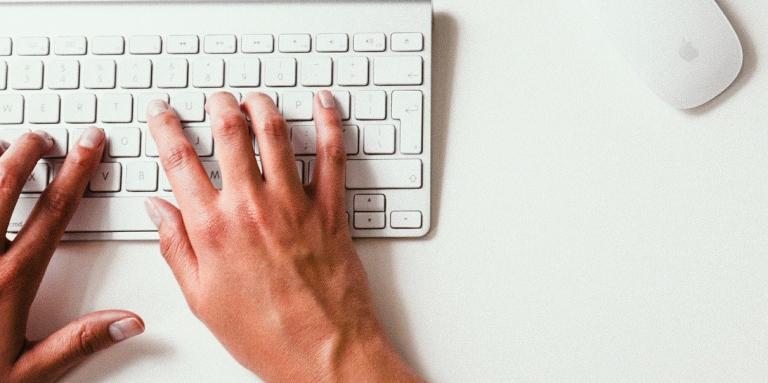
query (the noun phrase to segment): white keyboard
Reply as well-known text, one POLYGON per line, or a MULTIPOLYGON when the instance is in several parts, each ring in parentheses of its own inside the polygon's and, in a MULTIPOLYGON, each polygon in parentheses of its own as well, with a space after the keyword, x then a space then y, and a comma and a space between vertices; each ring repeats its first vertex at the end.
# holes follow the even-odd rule
MULTIPOLYGON (((79 31, 83 26, 61 20, 63 33, 40 34, 10 18, 24 20, 23 13, 57 8, 52 5, 13 5, 0 20, 0 117, 0 138, 12 142, 26 131, 42 129, 55 138, 55 149, 38 165, 27 182, 8 231, 14 233, 20 229, 42 190, 56 175, 62 161, 84 127, 92 124, 105 128, 108 139, 102 164, 92 179, 80 207, 68 229, 67 239, 137 239, 156 238, 155 228, 146 216, 141 201, 151 195, 172 199, 172 191, 158 160, 158 151, 146 126, 145 109, 150 100, 162 99, 170 103, 184 123, 186 135, 195 148, 214 185, 221 187, 216 151, 225 149, 214 144, 204 107, 207 96, 219 91, 231 92, 238 99, 253 91, 270 94, 288 122, 296 158, 296 168, 305 183, 310 182, 315 154, 315 129, 312 119, 313 94, 320 89, 332 89, 343 116, 345 144, 348 158, 346 186, 348 190, 347 208, 353 237, 413 237, 426 235, 430 225, 430 122, 431 13, 424 13, 424 19, 401 26, 388 21, 378 28, 346 29, 342 9, 336 22, 310 29, 289 28, 273 20, 274 30, 252 22, 222 22, 215 28, 204 26, 213 33, 201 33, 192 21, 173 28, 172 34, 153 25, 137 28, 137 33, 125 33, 128 27, 103 28, 79 31)), ((236 5, 257 12, 266 8, 312 15, 320 4, 299 7, 289 1, 284 4, 253 3, 236 5)), ((149 5, 137 3, 121 8, 125 18, 149 5)), ((217 9, 234 5, 205 3, 188 7, 217 9)), ((168 3, 166 8, 183 14, 188 5, 168 3)), ((429 2, 413 2, 400 7, 422 8, 429 2)), ((86 5, 57 5, 75 12, 86 5)), ((323 9, 353 7, 329 2, 323 9)), ((99 5, 109 9, 114 4, 90 4, 87 13, 99 5)))

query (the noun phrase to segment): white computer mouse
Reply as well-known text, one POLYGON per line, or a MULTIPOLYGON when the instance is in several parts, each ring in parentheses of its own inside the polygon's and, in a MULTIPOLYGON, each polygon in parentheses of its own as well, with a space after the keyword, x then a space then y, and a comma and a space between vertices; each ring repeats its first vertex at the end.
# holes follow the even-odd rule
POLYGON ((680 109, 691 109, 702 105, 717 97, 734 82, 742 68, 743 54, 741 43, 732 25, 714 0, 584 0, 585 4, 594 9, 596 16, 605 26, 627 58, 652 90, 663 100, 680 109))

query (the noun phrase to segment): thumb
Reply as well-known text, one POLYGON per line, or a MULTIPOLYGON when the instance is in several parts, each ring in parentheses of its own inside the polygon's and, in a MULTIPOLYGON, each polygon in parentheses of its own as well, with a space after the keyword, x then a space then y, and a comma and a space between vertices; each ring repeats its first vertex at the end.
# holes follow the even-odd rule
POLYGON ((160 249, 163 256, 183 290, 186 290, 197 277, 197 259, 186 230, 181 212, 169 202, 161 198, 151 197, 145 200, 145 206, 152 221, 157 226, 160 239, 160 249))
POLYGON ((143 333, 145 328, 143 321, 135 314, 127 311, 113 310, 108 310, 91 313, 70 323, 41 341, 35 343, 23 353, 15 365, 11 381, 28 382, 52 382, 58 379, 71 369, 96 352, 107 348, 117 343, 143 333))

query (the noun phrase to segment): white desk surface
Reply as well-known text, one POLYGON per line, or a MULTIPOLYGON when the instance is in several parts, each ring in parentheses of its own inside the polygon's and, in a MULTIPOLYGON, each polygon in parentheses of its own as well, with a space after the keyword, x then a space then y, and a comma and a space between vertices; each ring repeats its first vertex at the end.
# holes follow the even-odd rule
MULTIPOLYGON (((576 1, 435 0, 434 137, 434 228, 428 239, 407 241, 368 240, 357 243, 372 282, 379 311, 390 335, 412 364, 434 382, 764 382, 768 377, 768 67, 763 61, 768 52, 768 3, 758 0, 720 1, 742 37, 746 58, 744 70, 736 85, 716 102, 693 113, 675 111, 650 94, 576 1)), ((71 374, 64 382, 244 382, 257 380, 237 365, 189 312, 154 242, 65 243, 56 255, 33 312, 32 335, 44 334, 82 313, 105 308, 128 308, 144 315, 148 333, 99 355, 71 374)))

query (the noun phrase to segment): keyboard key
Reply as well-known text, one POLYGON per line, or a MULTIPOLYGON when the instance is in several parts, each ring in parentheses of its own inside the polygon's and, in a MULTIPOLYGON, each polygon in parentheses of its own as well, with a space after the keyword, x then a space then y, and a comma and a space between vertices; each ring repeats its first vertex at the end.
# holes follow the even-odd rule
POLYGON ((51 128, 46 128, 38 129, 46 132, 52 137, 54 144, 52 148, 46 154, 43 158, 62 158, 66 156, 68 151, 68 132, 66 128, 60 127, 53 127, 51 128))
POLYGON ((60 118, 60 99, 58 95, 52 94, 32 94, 27 97, 26 104, 27 109, 26 114, 29 123, 40 124, 51 124, 58 123, 60 118))
POLYGON ((259 35, 243 35, 241 41, 241 49, 243 53, 272 53, 274 50, 274 39, 272 35, 266 34, 259 35))
POLYGON ((369 77, 368 59, 365 57, 343 57, 338 59, 338 84, 342 86, 363 86, 368 85, 369 77))
POLYGON ((395 154, 395 127, 392 125, 369 125, 364 127, 364 152, 367 154, 395 154))
POLYGON ((308 34, 288 34, 284 35, 279 35, 279 48, 280 52, 287 53, 306 53, 311 51, 311 36, 308 34))
POLYGON ((184 128, 183 133, 192 145, 198 156, 203 157, 209 157, 213 155, 213 141, 211 129, 206 127, 207 128, 184 128))
POLYGON ((15 46, 16 54, 20 56, 44 56, 49 54, 49 39, 46 37, 24 37, 16 39, 15 46))
POLYGON ((32 172, 25 183, 22 190, 23 193, 39 193, 44 191, 48 184, 48 178, 50 169, 49 165, 44 163, 40 163, 35 166, 32 172))
POLYGON ((143 36, 134 36, 130 39, 129 48, 129 54, 160 54, 162 50, 162 42, 160 36, 154 35, 145 35, 143 36))
POLYGON ((333 91, 334 98, 336 102, 338 111, 339 110, 342 120, 350 120, 350 99, 351 97, 349 91, 333 91))
POLYGON ((205 53, 214 54, 231 54, 236 52, 236 44, 237 38, 233 35, 210 35, 206 36, 205 35, 204 48, 205 53))
POLYGON ((222 179, 220 169, 218 162, 206 161, 202 162, 203 167, 211 182, 216 189, 222 189, 222 179))
POLYGON ((398 52, 418 52, 423 50, 423 35, 420 33, 393 33, 391 36, 391 50, 398 52))
POLYGON ((283 93, 280 103, 281 112, 287 121, 308 121, 312 120, 313 114, 313 93, 304 91, 300 92, 287 92, 283 93))
POLYGON ((91 39, 92 46, 91 51, 94 55, 122 55, 124 52, 124 40, 122 36, 98 36, 91 39))
POLYGON ((381 194, 359 194, 354 196, 354 211, 359 212, 385 212, 385 195, 381 194))
POLYGON ((43 65, 42 61, 36 60, 22 60, 18 61, 12 61, 9 65, 9 81, 11 88, 19 90, 37 90, 42 89, 43 81, 43 65))
POLYGON ((374 84, 379 85, 421 85, 423 82, 423 59, 419 56, 409 56, 407 57, 377 57, 374 62, 374 84))
POLYGON ((80 73, 79 75, 80 65, 77 60, 52 60, 45 65, 45 81, 49 89, 66 90, 78 89, 79 87, 80 73))
POLYGON ((152 79, 152 63, 149 59, 137 58, 128 58, 120 61, 118 71, 118 82, 121 87, 127 89, 146 89, 151 87, 152 79))
POLYGON ((12 41, 10 37, 0 37, 0 56, 7 56, 11 55, 12 51, 12 41))
POLYGON ((197 88, 219 88, 224 86, 224 61, 219 58, 195 58, 191 60, 192 66, 192 85, 197 88))
POLYGON ((205 105, 205 95, 201 92, 186 92, 182 93, 174 94, 170 101, 170 106, 174 108, 182 122, 202 122, 205 118, 204 103, 205 105))
POLYGON ((265 69, 264 72, 266 86, 275 87, 291 87, 296 86, 296 60, 292 58, 271 58, 264 60, 265 69))
MULTIPOLYGON (((24 99, 22 95, 6 94, 0 94, 0 124, 20 124, 23 122, 24 112, 24 99)), ((4 129, 6 128, 0 128, 0 131, 4 129)))
POLYGON ((354 227, 357 229, 381 229, 385 228, 385 219, 386 221, 385 213, 373 212, 375 213, 354 213, 354 227))
POLYGON ((365 33, 361 34, 356 34, 354 37, 354 50, 358 52, 381 52, 385 51, 386 47, 386 35, 383 33, 365 33))
POLYGON ((186 59, 159 59, 155 61, 155 83, 158 88, 186 88, 188 83, 188 64, 186 59))
POLYGON ((359 151, 359 138, 358 127, 355 125, 343 125, 343 137, 346 154, 351 155, 357 154, 359 151))
POLYGON ((26 128, 10 128, 2 127, 0 130, 0 139, 4 140, 12 144, 16 142, 20 137, 26 133, 30 132, 30 129, 26 128))
POLYGON ((384 120, 386 117, 386 92, 382 91, 360 91, 355 94, 355 114, 357 119, 362 120, 384 120))
POLYGON ((161 100, 169 104, 169 97, 167 93, 144 93, 137 96, 137 102, 136 117, 137 121, 142 122, 147 122, 147 117, 146 112, 148 104, 153 100, 161 100))
POLYGON ((392 119, 400 121, 400 151, 404 154, 418 154, 422 153, 423 121, 423 95, 421 91, 394 91, 392 94, 392 119))
POLYGON ((64 122, 71 123, 94 123, 96 120, 96 96, 93 94, 62 94, 62 118, 64 122))
POLYGON ((419 211, 393 211, 390 216, 390 227, 397 229, 418 229, 422 227, 422 213, 419 211))
POLYGON ((121 190, 121 184, 122 168, 120 163, 101 163, 91 178, 89 185, 89 190, 92 192, 117 192, 121 190))
POLYGON ((174 35, 172 36, 168 36, 166 40, 166 52, 170 54, 195 54, 199 52, 199 39, 197 35, 174 35))
POLYGON ((316 49, 319 52, 348 52, 348 36, 345 34, 317 34, 316 49))
POLYGON ((127 123, 132 121, 133 113, 133 98, 131 94, 127 93, 110 93, 108 94, 104 94, 99 97, 98 108, 98 116, 102 122, 113 123, 127 123))
POLYGON ((229 86, 236 87, 258 87, 260 84, 260 62, 258 58, 239 58, 235 59, 229 59, 227 67, 229 72, 227 77, 229 82, 229 86))
POLYGON ((84 61, 83 66, 84 87, 87 89, 114 89, 116 84, 116 65, 114 60, 104 59, 99 59, 97 60, 92 60, 84 61))
POLYGON ((87 51, 87 42, 85 37, 81 36, 75 36, 73 37, 59 37, 55 39, 54 46, 54 53, 57 55, 85 55, 87 51))
POLYGON ((7 78, 7 65, 5 61, 0 61, 0 90, 5 90, 7 86, 6 80, 7 78))
POLYGON ((128 162, 126 165, 126 176, 125 187, 127 191, 134 192, 148 192, 157 191, 158 179, 158 167, 156 162, 128 162))
POLYGON ((346 183, 347 189, 420 189, 422 186, 422 164, 421 160, 415 159, 395 159, 391 160, 347 160, 346 183))
POLYGON ((107 134, 108 138, 108 152, 109 156, 114 158, 131 157, 139 157, 140 153, 140 141, 141 133, 139 128, 133 127, 127 127, 119 128, 115 127, 110 129, 107 134))
POLYGON ((304 58, 300 60, 301 72, 301 85, 306 86, 321 86, 326 87, 332 85, 332 61, 330 57, 314 57, 312 58, 304 58))
POLYGON ((309 125, 304 126, 294 126, 291 130, 291 138, 295 154, 300 155, 305 155, 316 154, 316 130, 315 126, 309 125))
POLYGON ((163 169, 161 167, 160 172, 160 177, 159 175, 160 181, 160 186, 163 191, 170 192, 172 191, 172 187, 163 169))

